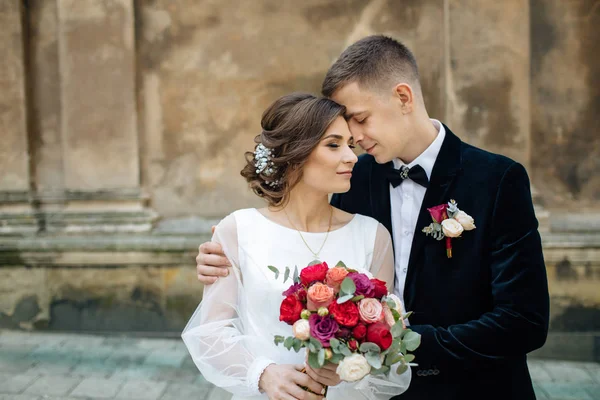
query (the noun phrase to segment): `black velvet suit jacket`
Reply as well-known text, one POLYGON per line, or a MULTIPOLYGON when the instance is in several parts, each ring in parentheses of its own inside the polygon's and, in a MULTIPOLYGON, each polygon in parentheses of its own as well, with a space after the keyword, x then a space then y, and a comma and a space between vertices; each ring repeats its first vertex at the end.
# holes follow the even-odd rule
MULTIPOLYGON (((422 203, 413 239, 404 293, 407 310, 412 311, 411 328, 422 335, 421 347, 415 352, 418 367, 414 367, 411 387, 399 399, 535 399, 526 361, 527 353, 542 346, 546 340, 549 316, 549 299, 546 274, 537 222, 533 207, 528 176, 523 166, 503 156, 490 153, 464 143, 446 127, 446 136, 432 172, 430 184, 422 203), (477 229, 464 232, 461 238, 453 239, 453 259, 446 258, 444 241, 438 241, 420 231, 432 221, 427 208, 446 203, 451 199, 456 200, 458 207, 474 218, 477 229)), ((370 155, 362 155, 354 168, 350 192, 333 196, 332 204, 346 211, 374 217, 392 232, 389 185, 384 172, 390 165, 378 165, 370 155)))

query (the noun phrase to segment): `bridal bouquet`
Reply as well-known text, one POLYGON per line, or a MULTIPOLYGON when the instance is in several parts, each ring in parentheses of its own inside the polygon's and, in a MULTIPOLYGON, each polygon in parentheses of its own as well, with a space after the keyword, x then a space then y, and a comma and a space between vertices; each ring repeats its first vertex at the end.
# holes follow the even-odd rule
MULTIPOLYGON (((409 363, 414 360, 414 355, 407 353, 415 350, 420 344, 420 335, 406 328, 404 320, 409 317, 410 313, 404 314, 400 299, 393 294, 388 293, 385 282, 372 278, 347 267, 341 261, 332 269, 324 262, 314 262, 299 273, 295 268, 292 285, 283 293, 284 299, 281 304, 279 320, 292 326, 293 336, 285 337, 277 335, 274 340, 277 345, 282 343, 285 348, 298 352, 303 348, 308 348, 308 364, 313 368, 321 368, 327 362, 338 364, 337 373, 343 381, 358 381, 368 374, 387 374, 393 366, 397 366, 396 372, 402 375, 408 368, 409 363)), ((290 268, 285 268, 284 283, 290 277, 290 268)), ((278 279, 280 273, 275 267, 269 266, 278 279)))

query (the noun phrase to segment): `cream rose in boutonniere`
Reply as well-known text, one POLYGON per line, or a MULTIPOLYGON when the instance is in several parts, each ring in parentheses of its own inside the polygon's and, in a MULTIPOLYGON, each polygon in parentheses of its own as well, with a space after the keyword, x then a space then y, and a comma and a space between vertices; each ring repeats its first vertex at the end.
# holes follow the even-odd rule
POLYGON ((432 218, 433 222, 422 230, 425 234, 433 237, 437 240, 441 240, 445 239, 447 257, 452 258, 452 248, 451 239, 460 237, 464 231, 469 231, 476 228, 473 217, 458 208, 456 201, 452 200, 446 204, 439 205, 428 209, 432 218))

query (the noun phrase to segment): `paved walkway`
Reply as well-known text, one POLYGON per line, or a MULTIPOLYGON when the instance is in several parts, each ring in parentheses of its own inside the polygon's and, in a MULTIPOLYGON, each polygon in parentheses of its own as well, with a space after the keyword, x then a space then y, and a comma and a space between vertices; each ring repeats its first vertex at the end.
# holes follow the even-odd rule
MULTIPOLYGON (((226 400, 230 397, 227 392, 216 388, 202 378, 191 361, 181 340, 173 339, 149 339, 73 334, 27 333, 0 330, 0 399, 29 400, 50 399, 54 400, 117 399, 179 400, 189 398, 197 400, 226 400)), ((539 399, 558 400, 600 400, 600 364, 539 360, 530 360, 530 366, 539 399)))

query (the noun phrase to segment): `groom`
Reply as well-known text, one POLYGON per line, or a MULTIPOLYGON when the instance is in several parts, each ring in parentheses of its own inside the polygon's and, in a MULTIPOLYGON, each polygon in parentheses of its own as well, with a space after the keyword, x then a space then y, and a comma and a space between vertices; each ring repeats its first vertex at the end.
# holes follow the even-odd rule
MULTIPOLYGON (((546 339, 549 315, 549 300, 546 274, 537 222, 533 208, 528 177, 523 166, 505 157, 487 152, 464 143, 441 122, 429 118, 423 99, 416 61, 411 52, 399 42, 385 36, 371 36, 358 41, 345 50, 326 75, 322 89, 323 94, 346 106, 346 118, 355 140, 367 153, 360 158, 353 171, 351 191, 333 196, 331 204, 346 211, 375 217, 392 233, 395 253, 395 291, 413 314, 410 320, 411 328, 422 335, 422 344, 417 350, 411 386, 399 399, 535 399, 525 354, 542 346, 546 339), (452 257, 448 259, 445 240, 438 241, 421 231, 433 221, 428 209, 446 203, 454 199, 459 208, 474 218, 474 229, 463 232, 460 238, 451 239, 452 257)), ((227 269, 218 268, 226 263, 217 244, 205 243, 200 248, 197 267, 199 280, 209 285, 227 269)))

